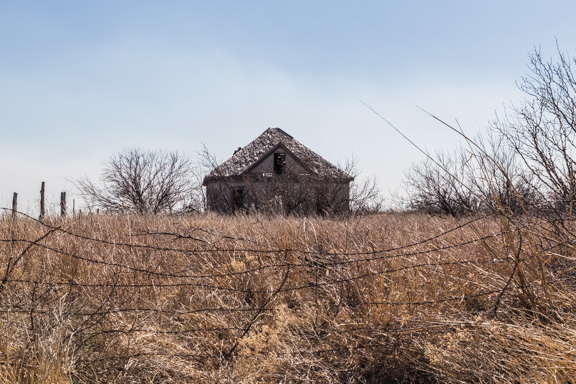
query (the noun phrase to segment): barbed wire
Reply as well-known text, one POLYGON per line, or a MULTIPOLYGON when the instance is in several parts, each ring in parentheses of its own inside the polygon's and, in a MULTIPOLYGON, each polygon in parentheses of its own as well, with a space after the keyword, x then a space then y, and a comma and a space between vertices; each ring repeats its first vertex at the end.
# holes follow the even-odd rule
MULTIPOLYGON (((375 278, 413 271, 425 273, 427 269, 473 265, 501 269, 501 286, 476 287, 465 293, 441 292, 430 297, 402 298, 379 300, 375 294, 347 305, 335 298, 332 307, 426 307, 448 303, 464 303, 498 294, 498 303, 506 291, 522 296, 522 289, 537 289, 543 287, 541 282, 512 287, 511 283, 519 264, 528 262, 537 256, 529 253, 515 259, 505 254, 500 258, 495 258, 488 252, 480 252, 475 256, 466 253, 459 259, 442 260, 442 252, 478 245, 484 250, 488 242, 513 234, 514 230, 499 231, 485 235, 462 241, 439 244, 440 240, 450 234, 473 225, 487 216, 475 217, 437 234, 409 244, 381 249, 350 251, 268 247, 264 249, 229 247, 227 241, 255 242, 226 234, 219 237, 225 246, 217 247, 198 237, 164 231, 150 231, 137 233, 138 243, 100 239, 64 228, 65 222, 54 225, 20 213, 16 213, 43 229, 38 233, 30 230, 30 238, 12 238, 9 233, 4 233, 0 243, 9 245, 13 253, 0 256, 8 261, 0 276, 0 313, 6 321, 17 321, 10 316, 80 319, 75 331, 88 339, 106 335, 187 335, 230 332, 227 345, 217 354, 147 352, 106 357, 106 359, 125 359, 153 356, 227 360, 233 356, 243 338, 250 333, 261 317, 274 314, 273 303, 282 295, 310 291, 310 306, 320 310, 318 291, 327 297, 334 290, 362 282, 369 287, 375 278), (43 270, 37 278, 27 277, 28 271, 16 268, 34 248, 42 250, 41 257, 51 255, 86 262, 67 276, 55 270, 43 270), (151 295, 158 290, 176 290, 173 294, 200 295, 208 304, 194 306, 165 300, 156 307, 134 305, 133 300, 140 295, 151 295), (238 314, 238 318, 224 326, 194 325, 191 319, 179 319, 207 313, 238 314), (169 264, 170 257, 178 254, 199 256, 224 255, 220 263, 209 266, 197 265, 201 260, 188 260, 189 265, 169 264), (149 237, 163 237, 194 242, 192 248, 145 244, 149 237), (271 261, 257 266, 232 266, 228 264, 241 256, 268 255, 271 261), (166 265, 157 264, 154 268, 138 266, 138 251, 158 253, 166 265), (239 296, 226 299, 219 305, 209 303, 215 291, 226 291, 239 296), (154 327, 145 324, 149 316, 168 316, 171 320, 154 327), (78 299, 83 292, 102 293, 100 301, 89 302, 78 299), (104 248, 91 248, 76 244, 72 252, 66 248, 76 241, 99 244, 104 248), (65 236, 65 240, 52 241, 56 234, 65 236), (77 274, 89 269, 91 274, 87 277, 77 274), (118 325, 113 321, 122 316, 127 316, 118 325), (263 274, 268 279, 264 282, 259 280, 263 274), (102 280, 93 282, 95 274, 102 280), (4 300, 11 293, 15 298, 4 300), (197 273, 188 273, 192 270, 201 270, 197 273), (432 256, 434 260, 421 257, 432 256)), ((448 327, 427 325, 422 327, 392 326, 383 327, 371 326, 365 328, 372 332, 415 332, 448 327)), ((342 323, 337 332, 357 332, 360 327, 342 323)), ((340 350, 327 348, 302 353, 322 354, 340 350)), ((546 253, 563 242, 553 242, 540 250, 546 253)), ((198 232, 204 232, 213 237, 219 236, 212 231, 194 228, 198 232)))

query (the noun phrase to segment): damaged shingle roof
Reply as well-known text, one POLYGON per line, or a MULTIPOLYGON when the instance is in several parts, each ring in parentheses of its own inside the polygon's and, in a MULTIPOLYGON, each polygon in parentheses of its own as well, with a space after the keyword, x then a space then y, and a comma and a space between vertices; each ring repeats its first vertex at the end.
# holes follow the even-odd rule
POLYGON ((290 135, 279 128, 268 128, 267 130, 243 148, 238 149, 233 156, 221 164, 208 174, 206 178, 233 176, 239 176, 243 174, 255 163, 275 147, 279 144, 282 144, 310 169, 314 174, 321 177, 338 178, 351 178, 351 176, 341 170, 296 140, 290 135))

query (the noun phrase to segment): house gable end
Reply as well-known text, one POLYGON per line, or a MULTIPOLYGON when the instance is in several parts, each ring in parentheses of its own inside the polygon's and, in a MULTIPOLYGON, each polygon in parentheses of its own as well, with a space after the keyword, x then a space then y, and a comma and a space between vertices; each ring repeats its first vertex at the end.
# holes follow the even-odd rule
POLYGON ((302 168, 305 174, 315 174, 315 172, 307 165, 295 154, 291 151, 282 143, 278 143, 262 156, 242 173, 244 175, 248 174, 253 173, 258 170, 259 171, 261 170, 264 173, 273 173, 273 167, 265 163, 274 163, 272 158, 274 154, 280 152, 287 154, 287 162, 294 162, 291 168, 293 169, 302 168), (260 170, 257 169, 261 168, 260 170))

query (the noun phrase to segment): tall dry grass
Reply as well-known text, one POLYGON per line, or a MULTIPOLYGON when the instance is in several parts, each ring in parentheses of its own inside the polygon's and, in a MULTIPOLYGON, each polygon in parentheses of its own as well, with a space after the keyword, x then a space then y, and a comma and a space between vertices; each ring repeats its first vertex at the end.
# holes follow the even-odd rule
POLYGON ((576 376, 574 268, 571 244, 536 220, 511 223, 494 217, 454 219, 402 214, 385 214, 344 219, 193 216, 169 217, 86 216, 43 223, 21 216, 14 220, 9 214, 0 217, 0 383, 249 383, 268 382, 383 383, 466 383, 569 383, 576 376))

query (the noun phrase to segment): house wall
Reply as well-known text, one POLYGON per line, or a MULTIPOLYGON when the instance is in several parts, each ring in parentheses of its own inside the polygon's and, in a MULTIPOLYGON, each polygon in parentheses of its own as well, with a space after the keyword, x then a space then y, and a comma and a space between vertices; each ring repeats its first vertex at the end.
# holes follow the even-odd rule
POLYGON ((243 180, 240 179, 224 178, 221 180, 211 180, 206 185, 207 210, 222 213, 234 213, 234 200, 233 191, 236 189, 245 189, 245 184, 243 180))
POLYGON ((206 186, 208 210, 223 213, 233 213, 238 210, 290 214, 341 214, 349 212, 349 195, 350 187, 348 181, 320 179, 305 177, 295 177, 287 176, 283 177, 276 175, 272 177, 261 176, 257 177, 247 177, 243 179, 231 178, 223 178, 219 180, 211 180, 206 186), (234 194, 235 190, 242 190, 242 208, 237 206, 234 194))

